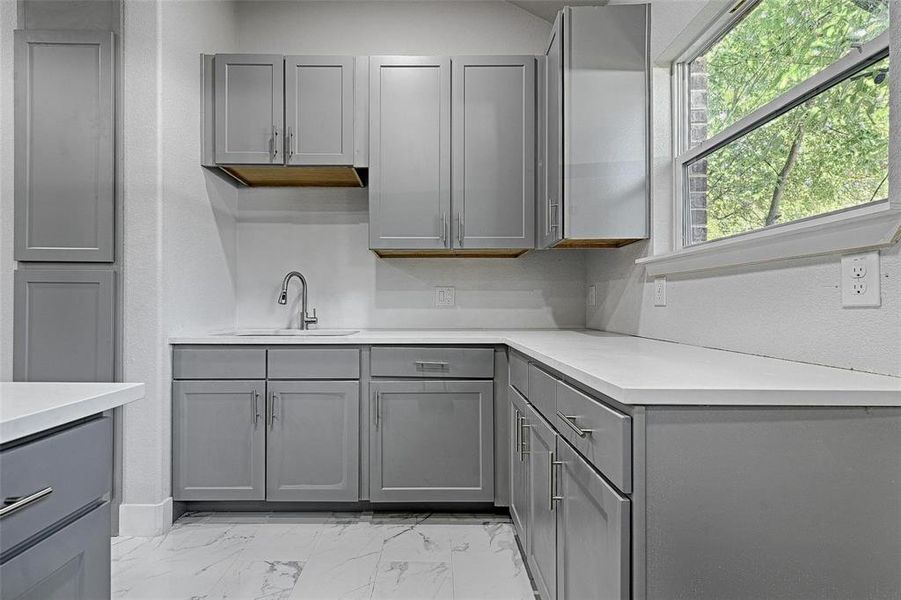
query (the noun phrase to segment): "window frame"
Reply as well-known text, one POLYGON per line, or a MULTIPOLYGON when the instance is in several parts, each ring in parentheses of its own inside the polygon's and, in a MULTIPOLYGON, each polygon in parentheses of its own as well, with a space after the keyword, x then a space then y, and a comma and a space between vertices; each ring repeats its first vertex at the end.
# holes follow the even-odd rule
MULTIPOLYGON (((685 170, 688 165, 743 137, 867 67, 887 57, 895 58, 898 53, 889 51, 891 27, 872 40, 856 47, 824 69, 692 148, 690 144, 690 103, 689 88, 690 64, 721 39, 763 0, 740 0, 722 10, 701 34, 673 61, 671 69, 672 89, 673 196, 672 252, 640 259, 651 275, 813 255, 889 244, 895 237, 884 232, 901 225, 901 199, 890 175, 889 198, 690 245, 685 170), (734 251, 742 247, 750 260, 740 260, 734 251), (847 223, 847 235, 841 235, 841 223, 847 223), (698 257, 710 256, 705 260, 698 257)), ((898 78, 901 68, 890 69, 890 79, 898 78)))

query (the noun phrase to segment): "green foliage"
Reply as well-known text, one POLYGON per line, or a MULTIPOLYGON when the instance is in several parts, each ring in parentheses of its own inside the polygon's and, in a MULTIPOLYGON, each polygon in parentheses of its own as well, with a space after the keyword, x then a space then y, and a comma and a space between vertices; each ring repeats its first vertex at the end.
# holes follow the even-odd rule
MULTIPOLYGON (((886 58, 707 157, 707 240, 862 204, 887 196, 888 140, 888 62, 886 58)), ((888 0, 765 0, 691 67, 695 77, 706 71, 708 80, 707 111, 709 135, 717 133, 848 53, 855 44, 869 41, 888 27, 888 0)))

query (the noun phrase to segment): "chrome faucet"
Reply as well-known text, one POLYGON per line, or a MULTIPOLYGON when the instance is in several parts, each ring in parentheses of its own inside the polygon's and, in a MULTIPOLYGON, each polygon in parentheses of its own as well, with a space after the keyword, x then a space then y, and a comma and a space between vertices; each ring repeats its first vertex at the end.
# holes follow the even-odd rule
POLYGON ((285 276, 277 302, 282 305, 287 305, 287 290, 290 280, 295 277, 299 279, 302 285, 301 296, 302 303, 301 307, 299 329, 306 330, 310 324, 318 324, 318 318, 314 307, 312 316, 309 315, 307 309, 308 285, 303 275, 297 271, 291 271, 285 276))

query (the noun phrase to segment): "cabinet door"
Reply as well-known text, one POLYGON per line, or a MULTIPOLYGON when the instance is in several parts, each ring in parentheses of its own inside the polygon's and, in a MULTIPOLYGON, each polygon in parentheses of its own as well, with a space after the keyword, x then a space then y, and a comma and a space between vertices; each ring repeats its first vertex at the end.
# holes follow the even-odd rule
POLYGON ((370 444, 370 493, 372 501, 433 502, 489 502, 494 500, 493 407, 493 381, 373 381, 370 386, 371 415, 370 444))
POLYGON ((267 500, 286 501, 357 501, 359 497, 359 383, 355 381, 269 381, 269 427, 267 443, 267 500))
POLYGON ((555 600, 556 593, 556 520, 552 478, 556 441, 556 435, 552 428, 542 419, 533 407, 526 406, 526 420, 523 426, 526 443, 525 450, 528 462, 528 499, 529 509, 527 560, 542 600, 555 600))
POLYGON ((524 429, 523 425, 526 418, 526 404, 517 391, 511 386, 507 389, 511 400, 511 450, 510 454, 511 478, 510 511, 514 526, 524 549, 528 547, 528 521, 529 515, 528 508, 529 502, 528 487, 529 463, 526 459, 527 455, 524 451, 526 443, 523 436, 524 429))
POLYGON ((80 270, 18 269, 14 276, 15 297, 14 302, 14 378, 18 381, 66 381, 81 382, 114 380, 114 273, 109 270, 80 270))
POLYGON ((260 500, 264 499, 265 439, 265 381, 178 381, 173 384, 172 424, 173 428, 173 496, 175 500, 260 500))
POLYGON ((215 161, 220 164, 284 164, 282 135, 284 106, 284 58, 280 55, 217 54, 215 58, 214 77, 215 99, 215 161))
POLYGON ((114 93, 113 34, 109 32, 69 31, 15 31, 15 259, 21 261, 113 262, 114 240, 114 93))
POLYGON ((537 204, 537 247, 547 248, 562 240, 563 229, 562 224, 563 178, 562 174, 563 158, 563 44, 562 13, 558 13, 552 31, 545 57, 542 61, 542 72, 539 82, 540 125, 539 196, 537 204))
POLYGON ((453 57, 453 166, 453 245, 460 248, 534 248, 535 166, 535 58, 531 56, 501 56, 479 57, 453 57))
POLYGON ((557 458, 561 464, 557 467, 556 494, 562 499, 556 504, 557 520, 557 599, 581 600, 585 598, 595 598, 599 600, 627 600, 630 596, 630 501, 616 491, 562 440, 557 440, 557 458))
POLYGON ((370 63, 370 160, 369 183, 370 221, 370 248, 375 249, 436 249, 449 248, 451 141, 450 59, 446 57, 372 57, 370 63))
POLYGON ((352 165, 354 160, 354 56, 286 56, 285 61, 285 141, 286 165, 352 165))
POLYGON ((110 598, 111 571, 110 534, 110 505, 106 502, 99 506, 62 529, 9 559, 0 566, 0 596, 5 600, 91 600, 110 598))

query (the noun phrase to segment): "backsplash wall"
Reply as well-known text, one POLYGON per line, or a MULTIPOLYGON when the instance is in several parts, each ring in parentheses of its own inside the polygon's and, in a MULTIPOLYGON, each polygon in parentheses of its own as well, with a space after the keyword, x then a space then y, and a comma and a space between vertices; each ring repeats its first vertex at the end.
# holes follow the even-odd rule
POLYGON ((317 307, 321 327, 418 328, 500 328, 582 327, 585 323, 585 256, 580 250, 534 251, 515 259, 380 259, 368 249, 368 204, 366 190, 345 189, 297 190, 245 190, 239 193, 237 236, 237 325, 244 328, 296 326, 300 286, 296 281, 291 283, 287 307, 275 303, 283 276, 290 270, 302 271, 310 287, 310 308, 317 307), (456 307, 436 308, 434 286, 455 286, 456 307))

